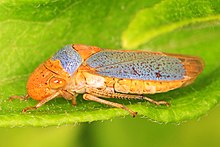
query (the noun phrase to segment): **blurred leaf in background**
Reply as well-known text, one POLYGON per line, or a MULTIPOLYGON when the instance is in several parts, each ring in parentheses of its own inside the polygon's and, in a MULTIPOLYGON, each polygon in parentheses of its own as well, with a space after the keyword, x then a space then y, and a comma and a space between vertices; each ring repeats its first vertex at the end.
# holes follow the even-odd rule
POLYGON ((0 146, 5 147, 46 147, 50 146, 57 147, 69 147, 73 145, 73 143, 76 144, 78 137, 77 137, 81 127, 77 127, 74 125, 71 126, 54 127, 40 128, 36 127, 16 128, 0 128, 0 146))
MULTIPOLYGON (((154 38, 161 35, 175 30, 191 24, 201 24, 204 22, 215 21, 219 22, 220 16, 220 1, 204 0, 200 1, 196 0, 195 1, 183 0, 166 0, 157 4, 150 8, 143 9, 139 11, 134 18, 130 23, 128 28, 123 34, 122 40, 123 46, 129 48, 133 48, 145 43, 154 38)), ((209 28, 213 25, 209 24, 209 28)))

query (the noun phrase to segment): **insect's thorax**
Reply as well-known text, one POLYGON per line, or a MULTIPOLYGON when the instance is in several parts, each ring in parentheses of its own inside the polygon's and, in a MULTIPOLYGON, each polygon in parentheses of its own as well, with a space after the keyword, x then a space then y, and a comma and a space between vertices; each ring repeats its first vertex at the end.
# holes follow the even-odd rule
POLYGON ((104 77, 91 74, 87 72, 78 70, 71 78, 70 82, 69 80, 67 87, 66 85, 66 90, 71 91, 77 93, 86 93, 86 89, 91 88, 98 88, 98 89, 106 87, 106 85, 105 81, 106 81, 104 77))
MULTIPOLYGON (((101 49, 97 47, 81 45, 82 44, 78 44, 76 45, 68 45, 58 51, 51 59, 52 62, 56 62, 56 61, 60 63, 60 65, 65 73, 67 73, 70 77, 71 78, 67 81, 67 85, 64 88, 64 90, 73 91, 71 92, 78 93, 85 93, 85 90, 87 86, 87 82, 90 84, 87 80, 86 82, 86 77, 84 76, 82 71, 89 70, 87 69, 81 69, 83 66, 83 62, 93 54, 100 51, 101 49)), ((90 85, 88 86, 92 86, 94 85, 90 85)))

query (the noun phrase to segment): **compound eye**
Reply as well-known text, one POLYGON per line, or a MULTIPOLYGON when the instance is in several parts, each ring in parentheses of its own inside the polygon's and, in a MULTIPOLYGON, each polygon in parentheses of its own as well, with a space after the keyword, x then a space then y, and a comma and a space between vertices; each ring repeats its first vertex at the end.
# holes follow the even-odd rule
POLYGON ((51 78, 49 82, 50 86, 52 89, 56 89, 64 87, 66 85, 66 81, 65 80, 61 78, 54 77, 52 78, 51 78))

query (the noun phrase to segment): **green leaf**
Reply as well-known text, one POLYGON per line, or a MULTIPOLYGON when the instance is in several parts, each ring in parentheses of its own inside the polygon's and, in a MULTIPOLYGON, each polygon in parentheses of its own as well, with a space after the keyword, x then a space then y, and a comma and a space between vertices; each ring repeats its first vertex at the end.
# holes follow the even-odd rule
POLYGON ((7 0, 0 3, 0 47, 1 51, 0 56, 1 61, 0 66, 0 126, 40 126, 59 125, 110 119, 119 116, 125 116, 129 115, 126 111, 110 107, 100 104, 83 100, 81 94, 77 99, 77 106, 73 108, 70 101, 62 99, 56 99, 52 100, 37 110, 21 114, 21 110, 26 107, 35 105, 37 102, 31 99, 27 101, 14 100, 13 102, 8 102, 8 97, 12 95, 24 95, 26 92, 25 86, 29 75, 37 66, 48 58, 60 48, 67 44, 76 43, 81 43, 90 45, 94 45, 105 48, 119 49, 121 45, 121 37, 123 33, 122 41, 125 42, 126 34, 122 32, 137 33, 129 29, 142 10, 148 9, 152 11, 149 15, 141 15, 145 19, 140 19, 140 24, 146 24, 146 20, 151 20, 146 28, 137 25, 140 29, 144 37, 146 33, 153 36, 150 40, 145 38, 142 42, 127 39, 127 43, 131 45, 136 44, 135 46, 143 44, 140 48, 144 49, 149 48, 153 50, 195 55, 200 56, 205 60, 206 66, 204 71, 194 84, 170 92, 148 96, 157 100, 164 99, 172 103, 171 107, 160 106, 156 106, 147 102, 131 100, 110 100, 124 104, 133 110, 138 112, 140 117, 146 117, 158 122, 178 122, 196 118, 206 113, 219 102, 220 82, 220 66, 218 60, 219 49, 220 45, 219 41, 220 27, 218 21, 196 21, 196 23, 190 23, 186 26, 171 32, 174 29, 169 29, 165 32, 160 30, 166 30, 165 23, 175 25, 182 21, 188 21, 188 17, 194 20, 198 20, 197 12, 201 12, 201 16, 212 17, 218 16, 217 9, 218 5, 214 5, 214 2, 208 1, 196 7, 195 3, 190 2, 188 3, 184 0, 173 2, 168 5, 166 1, 141 1, 137 2, 133 1, 89 1, 85 0, 72 2, 64 0, 56 1, 43 0, 39 1, 13 1, 7 0), (180 6, 187 9, 177 9, 168 11, 169 7, 173 3, 180 6), (180 17, 177 22, 175 14, 184 14, 187 13, 187 17, 180 17), (189 11, 188 6, 199 11, 189 11), (150 34, 152 29, 157 32, 156 35, 150 34), (167 19, 155 19, 154 14, 154 12, 156 16, 167 19), (162 12, 155 12, 155 7, 162 12), (204 4, 207 9, 203 9, 204 4))

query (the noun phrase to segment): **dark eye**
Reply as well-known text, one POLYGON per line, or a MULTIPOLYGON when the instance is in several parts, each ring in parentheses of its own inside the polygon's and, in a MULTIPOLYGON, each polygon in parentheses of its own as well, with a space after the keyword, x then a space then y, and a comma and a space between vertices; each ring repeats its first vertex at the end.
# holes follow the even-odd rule
POLYGON ((66 85, 66 81, 65 80, 61 78, 54 77, 52 78, 51 78, 49 82, 50 86, 52 89, 56 89, 64 87, 66 85))

